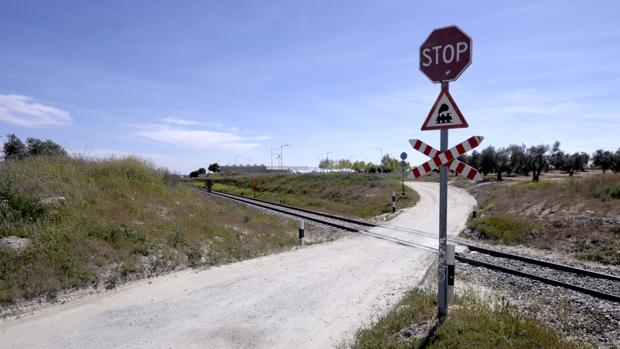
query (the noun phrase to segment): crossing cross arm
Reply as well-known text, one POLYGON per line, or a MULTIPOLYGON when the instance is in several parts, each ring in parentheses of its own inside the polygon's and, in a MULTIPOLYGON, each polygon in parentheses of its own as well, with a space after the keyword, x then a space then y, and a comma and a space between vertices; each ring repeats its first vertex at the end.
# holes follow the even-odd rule
POLYGON ((458 160, 457 157, 478 146, 484 138, 480 136, 474 136, 444 152, 440 152, 436 149, 420 140, 411 138, 410 143, 414 149, 432 158, 425 163, 417 167, 412 169, 413 177, 417 178, 422 176, 441 166, 446 166, 455 172, 463 175, 469 179, 477 182, 483 179, 476 169, 458 160))

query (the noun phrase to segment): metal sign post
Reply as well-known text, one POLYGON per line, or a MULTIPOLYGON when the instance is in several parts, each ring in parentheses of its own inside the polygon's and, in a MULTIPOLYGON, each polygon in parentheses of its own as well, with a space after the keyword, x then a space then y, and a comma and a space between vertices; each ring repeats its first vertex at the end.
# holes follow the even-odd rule
POLYGON ((401 167, 402 183, 401 181, 402 187, 402 194, 404 197, 405 193, 404 181, 405 177, 405 165, 406 165, 405 161, 407 157, 407 153, 406 152, 402 152, 400 155, 401 161, 401 167))
MULTIPOLYGON (((447 246, 447 208, 448 174, 446 166, 440 167, 439 223, 439 252, 438 275, 438 313, 440 318, 447 316, 448 310, 448 294, 447 271, 447 262, 446 258, 447 246)), ((442 128, 440 132, 440 151, 444 152, 448 150, 448 128, 442 128)), ((448 89, 449 82, 442 82, 442 89, 448 89)))
POLYGON ((430 157, 426 163, 412 169, 413 177, 418 178, 438 168, 440 173, 439 194, 439 233, 438 290, 438 315, 441 320, 448 315, 448 294, 447 233, 448 168, 465 176, 470 180, 477 181, 482 179, 478 171, 458 160, 458 156, 478 146, 483 138, 478 136, 474 136, 452 148, 448 149, 448 129, 453 128, 467 128, 468 124, 449 92, 449 81, 455 81, 471 63, 472 51, 472 39, 455 25, 434 30, 420 47, 420 69, 432 82, 441 83, 441 91, 431 110, 423 124, 421 130, 440 130, 440 147, 439 151, 417 139, 411 139, 410 143, 414 149, 430 157))

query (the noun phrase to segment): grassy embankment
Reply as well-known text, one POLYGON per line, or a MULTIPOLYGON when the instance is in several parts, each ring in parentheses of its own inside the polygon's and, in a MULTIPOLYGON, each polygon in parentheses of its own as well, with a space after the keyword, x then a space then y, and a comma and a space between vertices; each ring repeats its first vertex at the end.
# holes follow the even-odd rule
POLYGON ((559 181, 524 182, 515 184, 495 184, 478 186, 474 190, 481 208, 481 218, 470 220, 468 227, 474 230, 467 236, 494 242, 508 244, 521 244, 537 248, 547 249, 551 248, 560 252, 573 254, 576 258, 608 264, 620 265, 620 175, 609 174, 596 174, 579 178, 569 178, 559 181))
POLYGON ((132 158, 92 161, 83 159, 34 157, 23 160, 0 163, 0 238, 15 237, 27 239, 27 247, 21 250, 0 245, 0 303, 44 295, 53 297, 59 290, 90 286, 109 287, 128 279, 152 275, 188 266, 192 267, 225 263, 267 254, 294 245, 296 230, 295 223, 250 211, 237 205, 213 200, 171 180, 165 173, 144 162, 132 158))
MULTIPOLYGON (((396 174, 321 173, 311 173, 309 174, 259 174, 253 175, 231 174, 221 174, 209 176, 214 180, 213 190, 252 197, 253 193, 251 186, 252 179, 257 181, 257 187, 256 198, 274 202, 279 202, 299 207, 333 213, 351 217, 372 217, 384 213, 391 212, 391 196, 393 191, 397 193, 397 208, 409 207, 414 205, 419 199, 419 195, 414 191, 406 187, 404 197, 402 193, 400 175, 396 174)), ((202 180, 192 181, 196 185, 202 186, 202 180)))
MULTIPOLYGON (((556 348, 560 349, 583 348, 581 344, 569 342, 561 338, 551 329, 538 321, 521 315, 510 304, 503 304, 493 307, 469 295, 455 297, 451 302, 448 317, 429 342, 427 348, 448 348, 471 349, 498 348, 556 348)), ((380 319, 371 327, 358 331, 353 348, 357 349, 384 348, 420 348, 422 340, 405 335, 409 326, 433 321, 437 310, 436 295, 428 290, 416 289, 407 294, 394 309, 380 319)))

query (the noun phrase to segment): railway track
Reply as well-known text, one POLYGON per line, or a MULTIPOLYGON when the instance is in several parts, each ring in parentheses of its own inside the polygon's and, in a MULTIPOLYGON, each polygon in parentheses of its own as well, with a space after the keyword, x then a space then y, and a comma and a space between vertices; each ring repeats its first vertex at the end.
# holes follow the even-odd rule
MULTIPOLYGON (((459 252, 455 257, 459 262, 531 279, 551 285, 561 287, 583 293, 597 298, 620 303, 620 276, 595 271, 544 260, 487 248, 462 241, 458 239, 448 239, 453 243, 467 248, 472 252, 468 256, 459 252)), ((393 242, 405 246, 427 250, 437 253, 437 249, 395 237, 370 231, 370 228, 380 227, 385 229, 436 238, 435 234, 405 227, 396 227, 314 211, 232 194, 212 191, 212 195, 278 212, 347 231, 358 233, 393 242)), ((194 188, 200 192, 209 193, 206 189, 194 188)))

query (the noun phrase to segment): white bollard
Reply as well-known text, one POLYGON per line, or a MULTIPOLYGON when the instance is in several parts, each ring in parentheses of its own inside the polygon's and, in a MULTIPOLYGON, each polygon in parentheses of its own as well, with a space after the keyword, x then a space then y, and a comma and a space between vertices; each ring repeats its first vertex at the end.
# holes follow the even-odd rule
POLYGON ((396 193, 394 192, 392 192, 392 213, 395 213, 396 209, 396 193))

